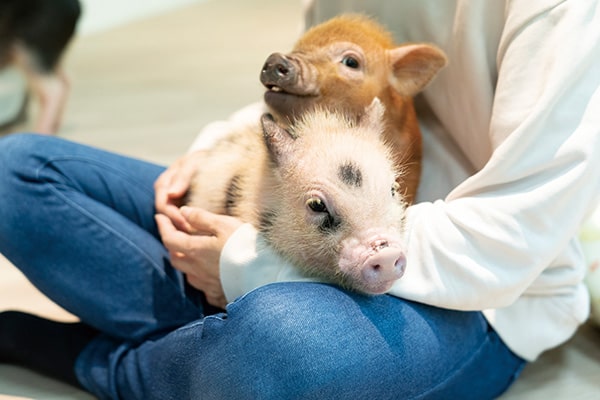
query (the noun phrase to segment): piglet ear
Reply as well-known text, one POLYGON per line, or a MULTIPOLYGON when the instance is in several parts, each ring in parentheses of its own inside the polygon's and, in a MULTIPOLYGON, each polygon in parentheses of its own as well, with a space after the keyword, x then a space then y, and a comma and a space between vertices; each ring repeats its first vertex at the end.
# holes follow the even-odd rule
POLYGON ((278 125, 271 114, 266 113, 261 116, 261 123, 263 131, 263 135, 269 155, 272 161, 279 165, 284 161, 291 152, 294 139, 288 131, 278 125))
POLYGON ((375 97, 370 105, 365 108, 364 114, 360 117, 359 124, 361 127, 366 128, 367 131, 371 131, 379 135, 383 132, 383 118, 385 110, 385 107, 379 98, 375 97))
POLYGON ((387 50, 391 66, 391 71, 390 84, 402 95, 412 97, 425 88, 442 68, 447 65, 447 58, 443 51, 435 46, 428 44, 409 44, 387 50))

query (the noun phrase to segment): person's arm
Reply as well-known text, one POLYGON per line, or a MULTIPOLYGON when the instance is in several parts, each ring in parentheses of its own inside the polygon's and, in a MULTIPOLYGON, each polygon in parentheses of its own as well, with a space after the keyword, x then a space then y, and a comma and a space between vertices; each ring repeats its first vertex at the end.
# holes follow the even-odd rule
POLYGON ((314 280, 305 276, 296 268, 277 254, 265 241, 256 228, 249 224, 245 224, 232 235, 226 242, 220 257, 220 276, 226 298, 230 301, 256 288, 269 283, 288 281, 309 281, 314 280))
MULTIPOLYGON (((507 306, 525 291, 541 272, 556 261, 576 235, 582 222, 597 200, 600 189, 600 12, 596 6, 585 2, 565 2, 520 24, 507 24, 500 46, 498 58, 499 73, 489 134, 494 147, 492 157, 483 169, 460 185, 443 201, 418 204, 409 209, 407 228, 408 262, 406 274, 391 290, 394 294, 411 299, 449 308, 477 310, 507 306)), ((548 273, 547 287, 569 283, 554 281, 548 273)))
POLYGON ((229 135, 234 132, 242 130, 259 129, 261 115, 269 111, 264 101, 259 101, 246 106, 232 114, 227 120, 214 121, 205 126, 200 132, 188 150, 188 154, 196 151, 209 149, 220 139, 229 135))

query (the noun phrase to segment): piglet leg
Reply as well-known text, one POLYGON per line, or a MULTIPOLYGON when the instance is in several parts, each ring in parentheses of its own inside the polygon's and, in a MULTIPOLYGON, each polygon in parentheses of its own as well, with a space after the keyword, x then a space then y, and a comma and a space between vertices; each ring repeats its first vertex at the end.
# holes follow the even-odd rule
POLYGON ((59 70, 56 74, 51 74, 45 75, 37 74, 31 77, 32 89, 35 95, 39 100, 39 108, 37 120, 35 124, 34 130, 39 133, 50 134, 56 133, 60 124, 69 89, 68 81, 63 72, 59 70))

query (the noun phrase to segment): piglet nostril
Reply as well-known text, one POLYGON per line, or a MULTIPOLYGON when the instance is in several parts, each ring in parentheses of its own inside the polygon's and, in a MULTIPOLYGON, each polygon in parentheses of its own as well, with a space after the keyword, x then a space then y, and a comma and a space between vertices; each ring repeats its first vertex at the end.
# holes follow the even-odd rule
POLYGON ((365 280, 369 282, 383 282, 398 279, 403 275, 406 263, 406 259, 401 249, 387 245, 367 258, 362 267, 362 275, 365 280))
POLYGON ((394 265, 397 273, 400 277, 401 276, 404 274, 406 267, 407 260, 406 259, 405 255, 401 255, 396 261, 394 265))
POLYGON ((289 69, 286 67, 282 65, 278 65, 276 69, 277 74, 281 77, 285 77, 289 72, 289 69))

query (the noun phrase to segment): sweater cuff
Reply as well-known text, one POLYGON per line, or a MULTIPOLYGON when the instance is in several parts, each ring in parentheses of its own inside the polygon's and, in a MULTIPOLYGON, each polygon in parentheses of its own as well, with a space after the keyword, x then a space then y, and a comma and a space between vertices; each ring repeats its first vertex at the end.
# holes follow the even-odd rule
POLYGON ((228 302, 232 301, 244 294, 254 289, 269 283, 284 281, 313 281, 305 276, 297 269, 274 252, 272 248, 266 244, 263 238, 252 224, 244 224, 234 232, 232 236, 228 239, 222 251, 220 259, 220 273, 222 286, 228 302))

